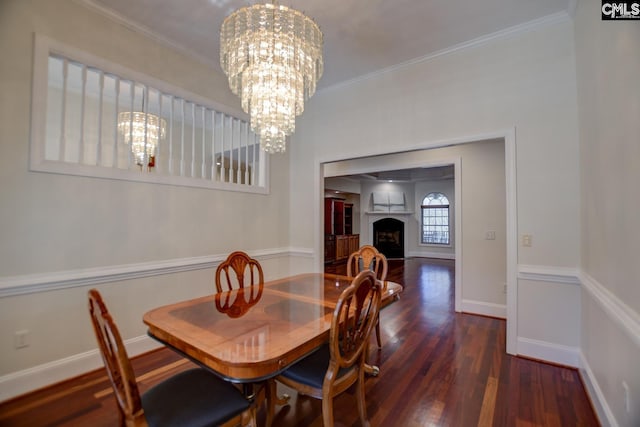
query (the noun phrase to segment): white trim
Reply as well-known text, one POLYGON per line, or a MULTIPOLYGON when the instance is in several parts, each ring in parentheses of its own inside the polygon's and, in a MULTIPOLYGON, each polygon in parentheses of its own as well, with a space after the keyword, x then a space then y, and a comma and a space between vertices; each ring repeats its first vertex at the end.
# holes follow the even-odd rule
POLYGON ((261 151, 258 182, 250 185, 217 180, 159 173, 152 173, 101 166, 46 160, 44 154, 48 88, 48 62, 50 54, 57 54, 122 78, 141 83, 173 96, 248 123, 250 117, 241 110, 206 98, 173 85, 168 82, 154 78, 98 56, 38 33, 34 33, 34 47, 31 107, 29 170, 35 172, 54 173, 59 174, 170 185, 259 194, 269 194, 270 176, 268 155, 261 151))
POLYGON ((578 0, 570 0, 568 1, 567 12, 568 15, 572 20, 575 19, 577 4, 578 0))
MULTIPOLYGON (((34 172, 50 173, 83 177, 124 181, 129 181, 186 187, 238 192, 258 194, 269 194, 268 181, 269 170, 265 170, 266 186, 257 185, 252 186, 193 177, 173 175, 165 175, 154 173, 145 173, 137 171, 84 165, 73 163, 38 160, 33 158, 29 169, 34 172)), ((34 147, 33 153, 42 148, 34 147)), ((39 145, 37 142, 32 145, 39 145)))
POLYGON ((590 398, 598 419, 602 425, 607 425, 613 427, 618 427, 618 424, 614 415, 600 387, 596 377, 582 351, 580 351, 579 354, 581 365, 581 367, 579 371, 588 395, 590 398))
MULTIPOLYGON (((317 270, 322 272, 323 236, 323 224, 321 216, 324 193, 324 164, 334 162, 413 151, 425 150, 481 141, 500 139, 504 141, 506 194, 506 246, 507 254, 506 271, 507 293, 507 321, 506 350, 508 354, 516 354, 517 350, 517 237, 517 214, 516 129, 514 127, 491 133, 464 136, 448 139, 429 141, 411 145, 399 151, 393 151, 389 147, 371 148, 367 151, 360 149, 356 152, 350 153, 343 150, 343 154, 323 153, 315 159, 314 168, 315 179, 313 188, 315 204, 313 207, 315 226, 314 246, 317 252, 316 265, 317 270)), ((455 256, 457 261, 455 268, 455 311, 461 311, 462 283, 462 242, 461 217, 463 208, 461 201, 461 159, 453 161, 440 161, 439 165, 454 163, 456 208, 455 209, 455 256)), ((400 168, 396 165, 389 165, 387 169, 377 167, 371 168, 354 168, 339 171, 340 175, 365 173, 373 171, 380 171, 424 166, 424 162, 404 162, 400 168)), ((339 175, 328 174, 327 177, 339 175)))
POLYGON ((454 235, 454 255, 456 262, 454 267, 455 271, 454 296, 454 309, 457 313, 462 311, 463 280, 462 257, 462 215, 463 211, 462 198, 462 178, 461 157, 458 156, 454 162, 454 235))
POLYGON ((517 207, 517 176, 516 131, 515 127, 506 131, 504 137, 505 163, 506 219, 506 282, 507 288, 506 303, 507 311, 506 316, 507 320, 506 331, 506 352, 509 354, 516 354, 516 350, 518 333, 518 283, 517 279, 518 245, 518 226, 517 222, 518 218, 517 207))
POLYGON ((377 216, 398 215, 413 215, 414 213, 415 212, 407 211, 366 211, 365 210, 364 215, 377 216))
POLYGON ((562 345, 528 338, 518 337, 517 354, 522 356, 577 368, 581 368, 580 347, 575 347, 562 345))
MULTIPOLYGON (((12 398, 95 370, 104 366, 98 348, 89 351, 40 365, 0 377, 0 402, 5 401, 12 398)), ((163 346, 160 343, 144 335, 124 341, 129 357, 134 357, 163 346)))
MULTIPOLYGON (((438 51, 360 76, 317 90, 317 92, 338 88, 413 65, 424 62, 462 50, 484 45, 500 39, 514 36, 553 24, 565 21, 573 16, 577 0, 570 0, 567 11, 558 12, 485 35, 438 51)), ((219 64, 212 57, 201 54, 186 46, 167 38, 145 26, 101 5, 94 0, 75 0, 79 3, 109 19, 120 24, 157 42, 208 65, 219 69, 219 64)))
MULTIPOLYGON (((131 264, 72 270, 7 277, 0 277, 0 298, 10 297, 20 295, 106 283, 181 272, 213 268, 226 258, 227 254, 217 254, 205 256, 173 259, 131 264)), ((305 248, 274 248, 248 252, 251 256, 261 261, 274 258, 289 257, 313 257, 313 251, 305 248)))
POLYGON ((430 258, 453 260, 457 259, 456 258, 454 253, 433 252, 423 251, 411 251, 406 254, 405 253, 406 257, 430 258))
POLYGON ((579 269, 574 268, 559 267, 547 266, 524 265, 518 264, 518 279, 521 280, 540 281, 547 282, 580 285, 579 269))
POLYGON ((486 35, 437 51, 421 57, 416 58, 385 68, 341 82, 335 84, 319 90, 318 92, 329 90, 337 89, 398 70, 417 64, 430 61, 439 57, 448 55, 459 51, 489 44, 496 40, 511 37, 549 25, 564 22, 570 18, 569 12, 562 11, 523 23, 486 35))
POLYGON ((615 324, 623 330, 637 346, 640 346, 640 314, 636 312, 605 287, 585 272, 581 272, 580 275, 582 286, 615 324))
POLYGON ((94 0, 75 0, 80 4, 121 25, 133 31, 143 35, 160 44, 175 50, 214 68, 219 67, 219 62, 211 56, 202 55, 189 48, 170 39, 163 36, 138 22, 131 20, 116 12, 98 3, 94 0))
POLYGON ((474 314, 498 318, 505 319, 507 314, 506 305, 502 304, 498 304, 472 300, 462 299, 461 302, 461 311, 465 313, 474 314))

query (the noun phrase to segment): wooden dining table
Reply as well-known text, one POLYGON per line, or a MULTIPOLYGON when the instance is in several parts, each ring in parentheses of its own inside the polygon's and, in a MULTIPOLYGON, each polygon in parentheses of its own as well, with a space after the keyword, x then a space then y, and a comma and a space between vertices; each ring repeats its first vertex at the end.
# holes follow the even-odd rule
MULTIPOLYGON (((349 277, 325 273, 307 273, 266 282, 262 284, 209 295, 156 308, 144 314, 143 321, 148 327, 149 335, 227 380, 236 383, 255 383, 275 377, 290 365, 328 341, 332 315, 340 294, 352 282, 349 277)), ((382 306, 397 299, 403 288, 399 283, 382 281, 382 306)))

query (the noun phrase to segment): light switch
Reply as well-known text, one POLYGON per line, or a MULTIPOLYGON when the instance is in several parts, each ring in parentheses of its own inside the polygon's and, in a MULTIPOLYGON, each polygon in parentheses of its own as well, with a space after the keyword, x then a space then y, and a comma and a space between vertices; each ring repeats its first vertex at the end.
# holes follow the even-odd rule
POLYGON ((494 231, 486 231, 485 236, 485 240, 495 240, 496 238, 496 232, 494 231))
POLYGON ((522 246, 527 247, 531 247, 532 245, 532 236, 529 234, 526 234, 522 235, 522 246))

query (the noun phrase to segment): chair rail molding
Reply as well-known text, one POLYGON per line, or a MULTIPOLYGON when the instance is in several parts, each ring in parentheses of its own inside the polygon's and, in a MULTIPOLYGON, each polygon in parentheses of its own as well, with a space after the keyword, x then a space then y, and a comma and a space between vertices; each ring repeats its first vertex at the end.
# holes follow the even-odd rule
POLYGON ((580 279, 582 286, 601 307, 611 320, 624 331, 635 344, 640 348, 640 313, 636 312, 605 287, 585 272, 580 272, 580 279))
MULTIPOLYGON (((77 287, 89 286, 104 283, 148 277, 203 269, 214 268, 226 258, 227 254, 215 254, 212 255, 173 259, 93 268, 41 273, 7 277, 0 277, 0 298, 77 287)), ((260 261, 277 258, 292 257, 299 257, 306 258, 313 257, 313 251, 306 248, 286 248, 273 248, 249 251, 250 255, 260 261)))
POLYGON ((525 280, 572 284, 579 285, 580 283, 580 271, 576 268, 537 265, 530 265, 518 264, 518 274, 517 276, 519 280, 525 280))

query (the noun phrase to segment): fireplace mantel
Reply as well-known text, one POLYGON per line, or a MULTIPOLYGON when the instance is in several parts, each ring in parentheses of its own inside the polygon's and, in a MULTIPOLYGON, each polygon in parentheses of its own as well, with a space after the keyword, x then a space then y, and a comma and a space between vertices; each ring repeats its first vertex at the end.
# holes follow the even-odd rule
POLYGON ((414 213, 415 212, 409 211, 397 211, 393 212, 385 211, 365 211, 366 216, 367 215, 378 216, 384 216, 405 215, 413 215, 414 213))

